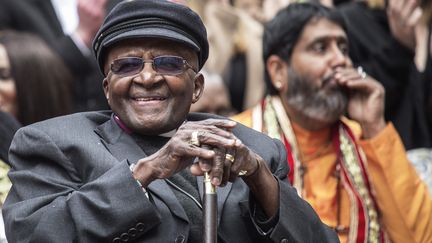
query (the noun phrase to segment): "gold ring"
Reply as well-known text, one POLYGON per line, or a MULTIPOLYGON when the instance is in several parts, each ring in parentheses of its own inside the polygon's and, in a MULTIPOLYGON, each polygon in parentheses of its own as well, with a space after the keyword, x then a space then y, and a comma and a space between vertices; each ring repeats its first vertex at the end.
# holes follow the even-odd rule
POLYGON ((240 170, 238 174, 239 176, 243 176, 247 174, 247 171, 245 170, 240 170))
POLYGON ((225 159, 231 162, 232 163, 234 163, 234 159, 235 160, 233 155, 227 153, 225 156, 225 159))
POLYGON ((193 133, 192 131, 190 142, 189 140, 189 144, 194 145, 198 147, 200 146, 200 142, 198 138, 198 131, 194 131, 193 133))
POLYGON ((362 79, 365 79, 367 75, 363 68, 360 66, 358 66, 357 69, 358 74, 360 75, 362 79))

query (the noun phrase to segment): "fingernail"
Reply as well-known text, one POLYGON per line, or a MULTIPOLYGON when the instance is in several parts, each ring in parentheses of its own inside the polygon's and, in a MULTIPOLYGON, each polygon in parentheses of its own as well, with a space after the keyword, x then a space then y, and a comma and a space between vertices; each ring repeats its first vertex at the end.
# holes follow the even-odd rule
POLYGON ((210 171, 211 167, 210 165, 205 164, 201 166, 201 169, 206 172, 210 171))
POLYGON ((216 177, 213 177, 212 180, 212 184, 216 186, 219 186, 220 184, 220 179, 216 177))

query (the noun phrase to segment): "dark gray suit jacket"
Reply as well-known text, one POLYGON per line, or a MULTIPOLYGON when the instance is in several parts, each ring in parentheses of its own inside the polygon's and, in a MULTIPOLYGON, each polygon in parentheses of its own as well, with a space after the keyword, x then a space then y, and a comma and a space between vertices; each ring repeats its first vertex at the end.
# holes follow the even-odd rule
MULTIPOLYGON (((181 205, 165 180, 155 180, 147 187, 152 196, 153 202, 149 200, 132 176, 127 162, 135 162, 146 155, 130 136, 121 130, 113 120, 111 111, 81 113, 53 119, 31 125, 19 130, 15 136, 11 147, 10 158, 12 168, 9 174, 13 186, 3 208, 7 237, 9 242, 109 242, 122 239, 126 241, 145 242, 187 242, 189 231, 189 221, 181 205)), ((266 160, 279 181, 280 195, 279 220, 269 235, 263 237, 254 223, 253 210, 255 203, 245 183, 240 179, 224 187, 218 188, 218 236, 225 242, 262 242, 266 241, 277 242, 338 242, 336 234, 323 224, 310 206, 297 196, 296 192, 286 181, 288 170, 284 146, 279 142, 239 124, 233 131, 235 135, 266 160)), ((201 120, 211 117, 205 114, 191 114, 187 120, 201 120)), ((202 195, 202 177, 197 177, 199 189, 202 195)))

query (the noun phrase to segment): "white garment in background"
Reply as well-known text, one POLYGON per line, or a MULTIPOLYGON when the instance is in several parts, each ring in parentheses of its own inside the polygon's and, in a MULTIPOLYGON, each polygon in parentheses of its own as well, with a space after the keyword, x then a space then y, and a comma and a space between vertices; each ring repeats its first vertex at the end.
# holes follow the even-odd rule
POLYGON ((413 165, 420 177, 425 183, 428 187, 429 191, 432 196, 432 148, 419 148, 417 149, 408 150, 407 152, 407 156, 413 165))
POLYGON ((79 23, 79 19, 77 7, 77 0, 51 0, 52 5, 55 11, 57 17, 62 27, 63 31, 65 35, 69 35, 76 45, 84 55, 92 55, 89 49, 84 43, 81 39, 76 33, 75 31, 77 28, 79 23))
POLYGON ((71 35, 76 29, 78 25, 79 21, 79 19, 77 9, 77 0, 51 0, 52 5, 61 24, 63 31, 66 35, 71 35))

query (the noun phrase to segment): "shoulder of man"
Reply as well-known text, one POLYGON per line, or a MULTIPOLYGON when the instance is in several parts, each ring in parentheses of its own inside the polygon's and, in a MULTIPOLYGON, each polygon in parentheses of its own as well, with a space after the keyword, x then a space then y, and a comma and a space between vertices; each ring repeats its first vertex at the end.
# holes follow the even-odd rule
POLYGON ((76 130, 87 130, 85 129, 95 128, 110 119, 112 111, 94 111, 74 113, 69 115, 60 116, 49 119, 31 124, 27 126, 20 128, 20 130, 35 129, 42 130, 46 132, 52 131, 60 135, 71 133, 76 130))

